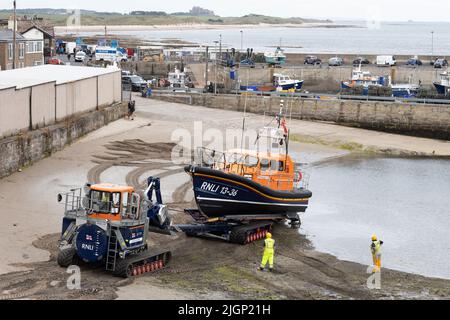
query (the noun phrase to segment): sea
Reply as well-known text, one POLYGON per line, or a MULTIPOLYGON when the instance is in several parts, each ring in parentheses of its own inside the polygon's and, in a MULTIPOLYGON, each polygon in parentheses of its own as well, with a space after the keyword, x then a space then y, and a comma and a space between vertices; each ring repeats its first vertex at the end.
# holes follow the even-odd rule
MULTIPOLYGON (((205 29, 203 30, 182 28, 169 30, 151 29, 144 31, 111 31, 110 34, 129 35, 142 39, 156 42, 169 39, 178 39, 214 47, 221 37, 223 47, 240 49, 253 48, 255 52, 273 51, 276 46, 280 45, 287 53, 330 53, 353 54, 379 54, 428 55, 445 56, 450 55, 450 22, 389 22, 369 23, 362 21, 335 21, 337 25, 349 27, 309 27, 305 28, 291 27, 258 27, 205 29)), ((95 32, 84 32, 79 35, 95 35, 95 32)))

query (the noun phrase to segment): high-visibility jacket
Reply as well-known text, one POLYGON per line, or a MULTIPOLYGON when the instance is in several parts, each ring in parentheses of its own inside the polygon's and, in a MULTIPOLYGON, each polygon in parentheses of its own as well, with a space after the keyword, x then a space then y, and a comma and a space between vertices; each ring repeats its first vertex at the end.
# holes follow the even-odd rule
POLYGON ((383 241, 379 240, 375 241, 373 241, 371 245, 371 250, 373 255, 377 255, 381 254, 381 246, 383 243, 383 241))
POLYGON ((276 241, 270 238, 267 239, 265 239, 264 244, 264 246, 265 250, 270 251, 274 251, 275 242, 276 241))

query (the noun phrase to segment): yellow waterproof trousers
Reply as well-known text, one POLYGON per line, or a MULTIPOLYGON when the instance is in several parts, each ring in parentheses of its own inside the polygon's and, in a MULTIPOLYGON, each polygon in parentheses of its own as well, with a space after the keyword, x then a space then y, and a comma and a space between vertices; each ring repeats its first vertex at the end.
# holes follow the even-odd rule
POLYGON ((262 261, 261 264, 261 268, 265 268, 265 267, 268 261, 269 263, 269 268, 273 269, 274 257, 274 250, 272 249, 265 249, 263 255, 262 261))
POLYGON ((381 254, 372 254, 373 259, 373 263, 374 267, 373 272, 379 272, 381 269, 381 254))

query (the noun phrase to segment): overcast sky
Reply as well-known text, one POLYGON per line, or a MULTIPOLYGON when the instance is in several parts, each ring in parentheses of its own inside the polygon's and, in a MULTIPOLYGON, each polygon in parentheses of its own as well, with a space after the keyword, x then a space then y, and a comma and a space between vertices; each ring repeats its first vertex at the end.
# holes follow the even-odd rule
MULTIPOLYGON (((127 12, 135 10, 160 11, 172 12, 187 11, 194 5, 203 7, 212 10, 217 14, 223 16, 241 16, 249 13, 253 13, 284 17, 330 18, 363 20, 374 19, 385 21, 450 21, 450 0, 432 0, 427 1, 419 0, 171 0, 167 1, 155 0, 74 0, 70 1, 52 0, 17 0, 18 8, 73 8, 90 9, 100 11, 108 11, 127 12)), ((2 0, 0 4, 1 9, 8 8, 8 3, 12 4, 13 0, 2 0)))

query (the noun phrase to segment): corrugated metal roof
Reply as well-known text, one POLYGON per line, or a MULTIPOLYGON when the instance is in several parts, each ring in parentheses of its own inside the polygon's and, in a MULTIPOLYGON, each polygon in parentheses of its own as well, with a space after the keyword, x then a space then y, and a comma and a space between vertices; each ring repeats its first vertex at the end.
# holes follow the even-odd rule
POLYGON ((90 78, 101 75, 108 74, 120 71, 120 69, 116 67, 101 68, 93 67, 62 65, 43 65, 41 66, 29 67, 20 69, 0 71, 0 87, 17 87, 18 89, 51 82, 56 82, 57 85, 72 82, 79 80, 90 78))

